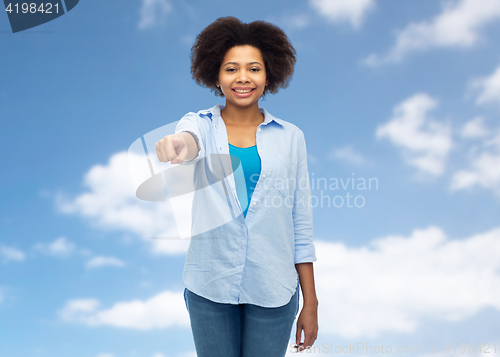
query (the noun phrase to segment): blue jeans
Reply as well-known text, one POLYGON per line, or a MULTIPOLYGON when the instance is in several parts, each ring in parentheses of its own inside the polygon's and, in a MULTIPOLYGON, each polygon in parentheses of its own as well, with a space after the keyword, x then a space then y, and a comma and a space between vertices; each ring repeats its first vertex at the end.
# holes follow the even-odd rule
POLYGON ((227 304, 214 302, 185 289, 186 306, 189 313, 197 357, 284 357, 289 344, 292 326, 297 314, 299 299, 299 288, 295 293, 290 302, 283 306, 275 308, 267 308, 251 304, 227 304))

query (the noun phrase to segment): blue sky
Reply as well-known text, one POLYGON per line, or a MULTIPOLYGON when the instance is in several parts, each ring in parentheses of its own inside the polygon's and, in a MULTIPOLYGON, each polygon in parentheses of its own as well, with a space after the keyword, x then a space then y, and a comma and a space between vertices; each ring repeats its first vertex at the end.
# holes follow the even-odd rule
MULTIPOLYGON (((313 196, 331 198, 314 208, 314 235, 318 260, 314 265, 319 306, 318 355, 358 342, 374 346, 422 346, 424 352, 405 355, 427 355, 429 345, 439 345, 439 355, 464 355, 443 350, 446 344, 474 344, 474 355, 479 344, 500 347, 500 122, 500 0, 407 1, 355 0, 320 0, 277 2, 251 2, 151 0, 119 1, 82 0, 70 13, 38 27, 12 35, 6 14, 0 15, 0 118, 2 125, 0 227, 0 357, 147 357, 196 356, 182 294, 182 273, 187 242, 148 239, 167 230, 172 223, 168 205, 138 200, 133 193, 126 151, 137 138, 161 126, 177 121, 187 112, 209 108, 225 101, 191 80, 189 51, 198 32, 219 17, 232 15, 246 22, 265 20, 284 28, 297 51, 297 66, 289 87, 259 103, 275 116, 293 123, 305 132, 310 178, 340 185, 313 189, 313 196), (368 190, 339 184, 353 179, 356 183, 372 178, 379 184, 368 190), (358 207, 347 207, 347 194, 357 198, 358 207)), ((359 349, 357 355, 373 354, 359 349)))

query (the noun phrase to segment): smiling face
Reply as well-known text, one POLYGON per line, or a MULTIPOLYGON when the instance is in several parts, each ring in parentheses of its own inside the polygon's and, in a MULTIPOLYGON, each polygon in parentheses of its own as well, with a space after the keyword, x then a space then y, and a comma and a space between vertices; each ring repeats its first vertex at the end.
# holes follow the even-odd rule
POLYGON ((223 59, 219 72, 219 79, 216 83, 222 90, 226 98, 226 105, 231 104, 240 107, 248 107, 257 103, 268 83, 266 76, 264 61, 259 49, 248 45, 236 46, 228 50, 223 59))

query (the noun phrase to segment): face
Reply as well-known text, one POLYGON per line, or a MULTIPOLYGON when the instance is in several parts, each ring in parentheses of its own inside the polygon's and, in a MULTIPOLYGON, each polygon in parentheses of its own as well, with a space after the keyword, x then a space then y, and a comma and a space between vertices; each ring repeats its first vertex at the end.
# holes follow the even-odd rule
POLYGON ((220 68, 219 75, 219 79, 216 84, 221 88, 226 98, 226 105, 231 104, 240 107, 247 107, 257 103, 268 83, 263 59, 259 49, 248 45, 243 46, 236 46, 229 49, 225 55, 220 68))

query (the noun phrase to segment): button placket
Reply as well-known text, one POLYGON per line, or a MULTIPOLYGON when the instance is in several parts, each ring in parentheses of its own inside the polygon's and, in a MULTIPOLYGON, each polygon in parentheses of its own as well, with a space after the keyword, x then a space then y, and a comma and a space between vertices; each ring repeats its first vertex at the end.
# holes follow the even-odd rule
POLYGON ((265 165, 265 161, 263 156, 260 154, 264 152, 264 151, 262 147, 263 146, 262 139, 261 140, 262 135, 257 134, 261 133, 261 127, 259 127, 263 124, 260 124, 257 130, 256 142, 257 146, 257 150, 261 161, 261 174, 255 188, 254 193, 252 196, 252 200, 251 205, 256 206, 258 201, 258 196, 254 195, 256 191, 259 186, 259 182, 261 181, 261 178, 265 178, 266 176, 267 175, 262 173, 263 172, 267 169, 267 166, 265 165), (260 141, 260 146, 259 144, 260 141))

